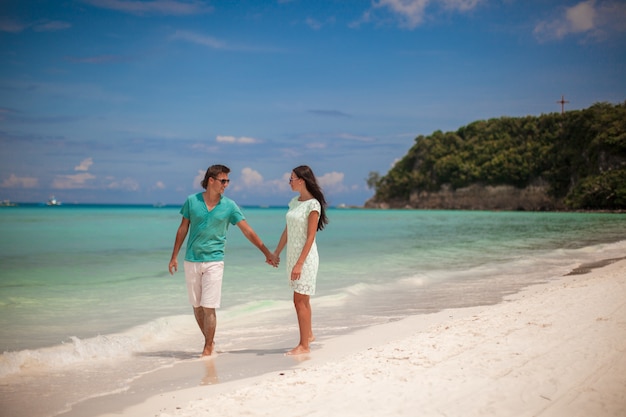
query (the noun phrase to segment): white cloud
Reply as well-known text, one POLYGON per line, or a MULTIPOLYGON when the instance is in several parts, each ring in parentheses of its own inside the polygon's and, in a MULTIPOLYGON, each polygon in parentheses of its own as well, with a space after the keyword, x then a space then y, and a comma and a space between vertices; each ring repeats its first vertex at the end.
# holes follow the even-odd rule
POLYGON ((124 190, 129 191, 136 191, 140 189, 139 185, 137 181, 131 178, 125 178, 120 181, 116 180, 109 183, 107 186, 108 189, 124 190))
POLYGON ((339 139, 352 140, 366 142, 370 142, 375 141, 373 137, 358 135, 356 135, 348 133, 343 133, 338 135, 339 139))
POLYGON ((445 8, 450 10, 461 11, 461 12, 466 11, 473 10, 477 6, 485 0, 441 0, 445 8))
POLYGON ((557 39, 561 39, 570 34, 585 32, 593 29, 594 25, 594 20, 596 16, 595 5, 595 0, 589 0, 580 3, 570 8, 566 8, 561 16, 551 21, 542 21, 537 24, 534 31, 536 37, 542 40, 557 39))
POLYGON ((57 189, 75 189, 88 188, 87 185, 88 181, 94 179, 96 176, 86 172, 72 175, 58 175, 54 180, 52 184, 52 188, 57 189))
POLYGON ((317 178, 319 185, 325 190, 323 191, 333 193, 340 192, 347 189, 343 183, 344 177, 344 173, 334 171, 322 175, 317 178))
POLYGON ((305 24, 314 30, 319 30, 324 26, 328 24, 334 24, 336 20, 334 17, 330 17, 324 21, 323 22, 313 18, 309 17, 305 19, 305 24))
POLYGON ((74 168, 75 171, 88 171, 90 167, 93 163, 93 159, 91 157, 83 160, 79 165, 74 168))
POLYGON ((291 190, 289 182, 289 179, 291 175, 291 171, 283 174, 281 178, 266 181, 263 183, 264 187, 263 190, 273 194, 280 194, 291 190))
POLYGON ((206 172, 206 170, 201 170, 200 168, 197 172, 197 174, 194 178, 193 183, 193 188, 202 188, 202 182, 204 179, 206 172))
POLYGON ((291 190, 289 180, 291 176, 291 172, 287 172, 283 174, 283 176, 279 179, 273 180, 271 183, 274 188, 280 192, 288 191, 291 190))
POLYGON ((592 0, 580 3, 566 10, 566 19, 572 32, 576 33, 588 31, 594 28, 594 21, 597 14, 594 5, 595 1, 592 0))
POLYGON ((379 0, 378 3, 374 3, 374 8, 386 8, 399 17, 401 26, 413 29, 414 28, 421 24, 424 18, 425 10, 430 0, 379 0))
POLYGON ((154 187, 157 189, 164 189, 166 188, 165 184, 161 181, 157 181, 154 187))
POLYGON ((243 184, 246 188, 255 188, 259 187, 263 185, 263 176, 259 172, 252 169, 252 168, 247 167, 242 169, 241 175, 241 179, 243 184))
POLYGON ((260 141, 254 138, 248 137, 241 137, 236 141, 239 143, 249 144, 260 143, 260 141))
POLYGON ((249 144, 253 144, 260 143, 261 141, 255 138, 249 137, 239 137, 218 135, 215 140, 219 143, 232 143, 249 144))
POLYGON ((257 190, 266 189, 272 192, 272 181, 266 184, 262 175, 257 171, 249 167, 242 168, 240 179, 232 182, 231 183, 230 187, 236 192, 247 190, 257 190))
POLYGON ((176 31, 172 37, 173 39, 182 40, 193 43, 208 47, 214 49, 228 49, 228 45, 224 42, 217 39, 213 37, 192 32, 180 30, 176 31))
POLYGON ((9 178, 2 181, 0 187, 5 188, 33 188, 38 186, 38 179, 33 177, 19 177, 12 173, 9 178))
POLYGON ((238 140, 233 136, 222 136, 218 135, 215 140, 219 143, 234 143, 238 140))
POLYGON ((218 147, 214 145, 210 145, 202 143, 196 143, 191 146, 192 149, 204 152, 211 153, 218 151, 218 147))
POLYGON ((307 18, 305 21, 306 24, 311 28, 315 30, 317 30, 321 29, 322 25, 322 23, 312 18, 307 18))
POLYGON ((285 192, 290 190, 289 180, 291 172, 284 173, 280 179, 265 180, 261 173, 249 167, 244 167, 241 172, 241 177, 237 180, 231 183, 232 191, 236 192, 245 191, 255 191, 274 194, 285 192))
POLYGON ((178 30, 170 37, 175 40, 179 40, 207 47, 212 49, 251 52, 272 52, 270 53, 285 52, 282 49, 273 47, 264 46, 229 43, 211 36, 195 32, 183 30, 178 30))
POLYGON ((600 40, 604 38, 609 34, 613 32, 620 32, 626 30, 626 3, 611 0, 607 1, 587 0, 579 3, 571 7, 564 8, 557 17, 551 20, 545 20, 541 21, 535 26, 534 34, 539 41, 560 40, 571 35, 578 35, 582 34, 592 39, 600 40))
POLYGON ((349 27, 354 29, 359 27, 362 24, 369 23, 372 19, 370 10, 368 10, 363 13, 361 17, 355 21, 349 23, 348 26, 349 27))
POLYGON ((379 0, 373 2, 372 7, 364 13, 361 19, 351 25, 353 27, 376 20, 381 20, 379 13, 386 11, 390 12, 393 18, 398 21, 400 26, 410 29, 413 29, 423 23, 426 17, 427 8, 431 5, 433 9, 437 7, 448 11, 459 12, 465 12, 473 10, 486 0, 379 0))

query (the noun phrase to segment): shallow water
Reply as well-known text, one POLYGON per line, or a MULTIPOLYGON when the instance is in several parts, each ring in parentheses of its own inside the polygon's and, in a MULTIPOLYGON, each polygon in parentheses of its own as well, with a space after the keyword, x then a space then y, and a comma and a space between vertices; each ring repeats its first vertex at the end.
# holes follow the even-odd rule
MULTIPOLYGON (((171 278, 166 269, 179 220, 178 207, 30 207, 1 208, 0 213, 0 350, 0 403, 36 396, 50 399, 50 410, 60 411, 70 403, 101 394, 126 389, 131 381, 144 374, 195 358, 203 343, 188 305, 182 270, 171 278)), ((317 294, 312 299, 315 335, 320 339, 378 323, 447 308, 497 303, 502 297, 532 283, 567 274, 582 263, 623 256, 626 251, 626 214, 433 211, 330 209, 328 228, 318 234, 320 265, 317 294)), ((234 352, 240 349, 290 347, 297 341, 297 330, 285 268, 274 269, 265 264, 263 255, 233 226, 228 237, 222 308, 218 313, 217 350, 234 352)), ((285 208, 243 208, 248 221, 272 250, 284 226, 285 208)))

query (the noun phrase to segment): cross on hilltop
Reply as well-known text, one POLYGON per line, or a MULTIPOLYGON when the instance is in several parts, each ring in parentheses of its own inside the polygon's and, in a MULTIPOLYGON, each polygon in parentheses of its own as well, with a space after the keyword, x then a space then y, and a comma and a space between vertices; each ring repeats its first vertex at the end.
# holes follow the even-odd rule
POLYGON ((561 104, 561 109, 562 109, 561 113, 564 114, 564 104, 569 103, 569 101, 564 100, 564 96, 562 94, 562 97, 560 101, 558 101, 556 102, 561 104))

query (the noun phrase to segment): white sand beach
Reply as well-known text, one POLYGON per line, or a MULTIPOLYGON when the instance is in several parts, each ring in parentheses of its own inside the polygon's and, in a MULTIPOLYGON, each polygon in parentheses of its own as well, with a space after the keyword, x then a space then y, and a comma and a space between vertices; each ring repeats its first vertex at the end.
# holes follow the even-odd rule
MULTIPOLYGON (((588 266, 573 274, 552 279, 549 283, 532 286, 496 305, 443 311, 435 314, 414 316, 397 322, 376 326, 360 332, 314 343, 312 352, 296 366, 250 378, 163 392, 139 404, 127 405, 123 411, 99 413, 103 417, 135 416, 182 417, 219 416, 521 416, 626 416, 626 260, 620 259, 588 266)), ((204 366, 205 378, 211 379, 211 360, 193 362, 204 366)), ((249 366, 263 363, 265 357, 259 356, 249 366)))

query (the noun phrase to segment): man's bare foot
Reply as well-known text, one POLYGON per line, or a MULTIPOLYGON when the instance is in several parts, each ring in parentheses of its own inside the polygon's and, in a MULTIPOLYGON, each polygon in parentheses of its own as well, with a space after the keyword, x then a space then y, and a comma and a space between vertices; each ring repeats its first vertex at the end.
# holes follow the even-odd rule
POLYGON ((310 353, 310 349, 301 345, 298 345, 298 346, 286 353, 285 355, 291 356, 292 355, 298 355, 308 353, 310 353))
POLYGON ((210 356, 213 354, 213 351, 215 344, 214 342, 209 345, 205 345, 201 356, 203 357, 210 356))

